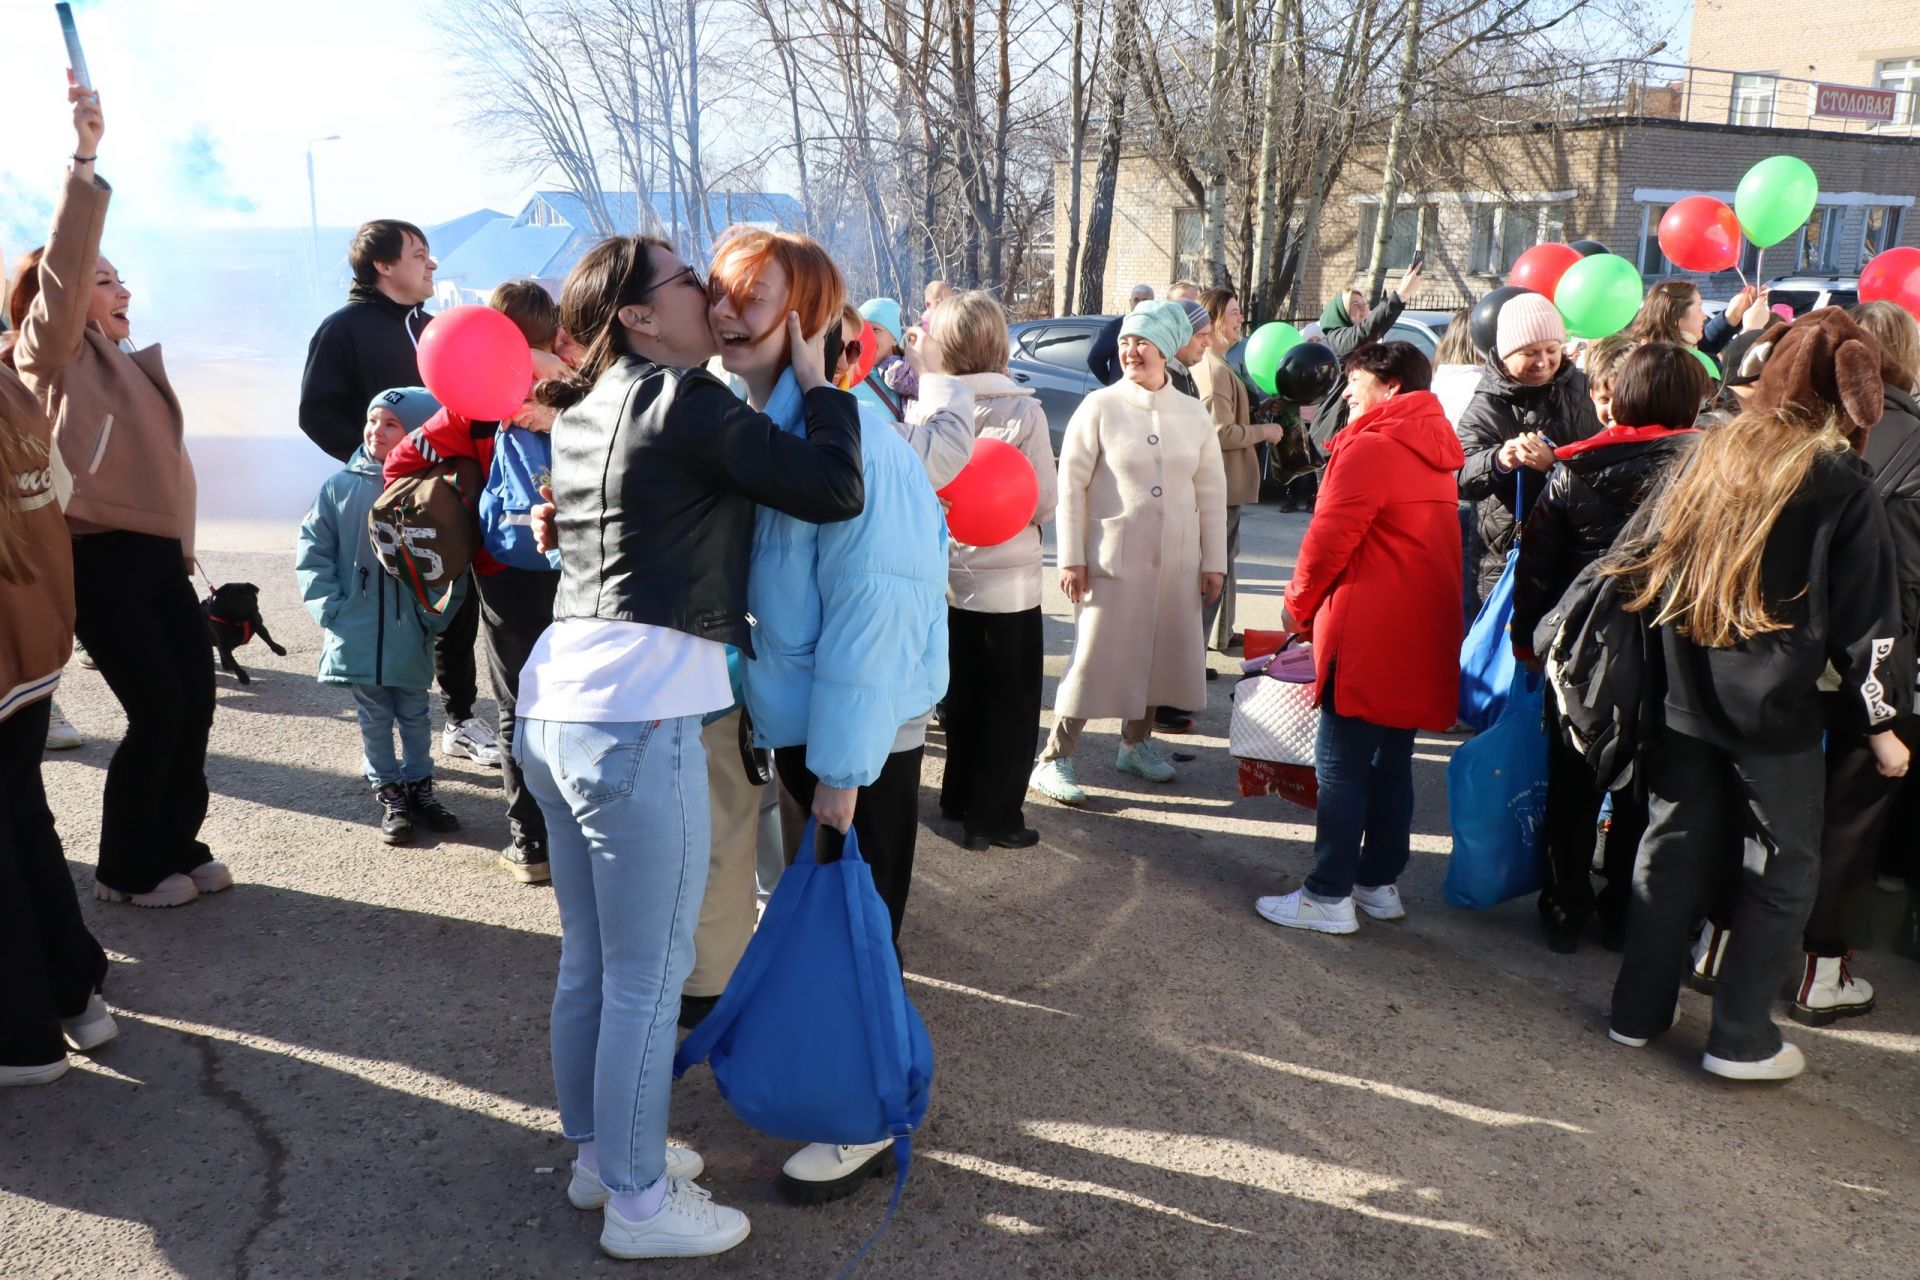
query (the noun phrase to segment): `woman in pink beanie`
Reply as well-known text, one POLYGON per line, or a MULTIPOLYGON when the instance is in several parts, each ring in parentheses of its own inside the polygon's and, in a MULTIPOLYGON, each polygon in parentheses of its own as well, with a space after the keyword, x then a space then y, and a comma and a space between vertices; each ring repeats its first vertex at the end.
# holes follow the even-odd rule
POLYGON ((1587 438, 1602 429, 1590 400, 1586 378, 1566 355, 1566 327, 1550 299, 1529 292, 1508 301, 1498 314, 1495 350, 1488 353, 1479 386, 1455 427, 1467 460, 1459 473, 1460 497, 1478 503, 1477 526, 1486 549, 1479 566, 1479 589, 1483 599, 1498 581, 1519 520, 1523 520, 1543 489, 1554 462, 1553 448, 1587 438))

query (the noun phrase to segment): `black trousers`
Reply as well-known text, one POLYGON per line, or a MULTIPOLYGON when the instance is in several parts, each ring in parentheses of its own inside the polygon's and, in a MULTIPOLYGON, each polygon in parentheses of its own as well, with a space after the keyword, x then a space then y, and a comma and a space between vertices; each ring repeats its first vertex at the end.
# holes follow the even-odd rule
POLYGON ((110 763, 105 783, 97 879, 120 893, 148 893, 171 874, 182 873, 211 860, 211 851, 198 839, 210 799, 204 766, 214 709, 213 653, 205 619, 187 573, 179 540, 116 530, 73 539, 77 617, 74 630, 127 715, 127 729, 110 763))
MULTIPOLYGON (((1882 777, 1864 733, 1830 730, 1825 758, 1825 813, 1821 835, 1818 891, 1803 937, 1805 951, 1820 956, 1844 956, 1850 949, 1851 922, 1857 918, 1864 895, 1870 890, 1880 850, 1891 827, 1901 780, 1882 777)), ((1901 716, 1894 729, 1910 747, 1920 740, 1920 723, 1910 716, 1901 716)))
POLYGON ((1789 975, 1814 896, 1823 808, 1819 747, 1776 753, 1730 751, 1678 733, 1660 732, 1646 747, 1649 824, 1635 868, 1635 895, 1628 921, 1626 949, 1612 998, 1612 1027, 1629 1036, 1651 1036, 1668 1028, 1688 961, 1689 934, 1700 903, 1722 872, 1730 843, 1744 843, 1730 939, 1716 988, 1708 1052, 1741 1062, 1764 1059, 1778 1051, 1782 1038, 1771 1017, 1772 1004, 1789 975))
POLYGON ((501 756, 501 770, 511 832, 517 841, 546 847, 546 824, 535 798, 525 789, 521 768, 513 749, 519 676, 537 640, 552 622, 553 604, 561 574, 505 568, 493 575, 473 575, 481 601, 482 633, 498 710, 496 728, 501 756))
POLYGON ((1041 609, 1001 614, 949 608, 950 679, 944 719, 947 753, 939 804, 944 812, 962 819, 969 834, 1006 835, 1025 828, 1022 806, 1035 756, 1042 702, 1044 663, 1041 609))
MULTIPOLYGON (((478 590, 470 590, 447 628, 434 639, 434 668, 448 724, 458 724, 472 717, 477 694, 477 667, 475 656, 481 609, 478 590)), ((473 574, 476 582, 480 575, 473 574)))
MULTIPOLYGON (((924 747, 891 753, 875 782, 858 790, 853 825, 862 858, 869 864, 877 890, 888 908, 896 947, 910 888, 919 820, 919 783, 924 747)), ((805 765, 806 747, 802 745, 775 750, 775 765, 783 785, 805 813, 810 813, 819 780, 805 765)))
POLYGON ((1569 744, 1560 730, 1554 691, 1547 686, 1548 753, 1548 791, 1545 817, 1544 882, 1539 911, 1552 928, 1578 931, 1596 910, 1612 925, 1623 921, 1631 900, 1631 877, 1638 846, 1647 823, 1645 787, 1638 779, 1613 793, 1611 815, 1602 856, 1606 887, 1596 896, 1591 877, 1602 791, 1584 757, 1569 744))
POLYGON ((82 1014, 92 993, 103 985, 109 965, 106 956, 85 925, 42 783, 40 764, 52 701, 45 699, 26 705, 0 724, 0 972, 7 974, 0 986, 0 1066, 39 1066, 64 1057, 60 1018, 82 1014))

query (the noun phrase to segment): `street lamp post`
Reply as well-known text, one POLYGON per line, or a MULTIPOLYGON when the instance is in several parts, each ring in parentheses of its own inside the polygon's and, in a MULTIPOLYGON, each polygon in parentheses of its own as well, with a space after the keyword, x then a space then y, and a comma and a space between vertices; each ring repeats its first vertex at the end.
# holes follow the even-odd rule
POLYGON ((313 259, 313 274, 316 290, 320 282, 320 247, 317 222, 317 202, 313 158, 313 147, 318 143, 340 140, 341 135, 330 135, 310 140, 306 148, 306 165, 309 190, 310 218, 313 259))

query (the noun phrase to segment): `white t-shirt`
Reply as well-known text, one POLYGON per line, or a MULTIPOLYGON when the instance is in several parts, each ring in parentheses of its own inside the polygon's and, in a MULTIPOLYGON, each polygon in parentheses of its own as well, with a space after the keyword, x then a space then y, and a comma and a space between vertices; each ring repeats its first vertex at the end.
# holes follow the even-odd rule
POLYGON ((520 718, 575 722, 636 722, 705 714, 732 706, 734 699, 728 675, 725 644, 650 624, 574 617, 555 622, 539 637, 522 672, 516 714, 520 718))

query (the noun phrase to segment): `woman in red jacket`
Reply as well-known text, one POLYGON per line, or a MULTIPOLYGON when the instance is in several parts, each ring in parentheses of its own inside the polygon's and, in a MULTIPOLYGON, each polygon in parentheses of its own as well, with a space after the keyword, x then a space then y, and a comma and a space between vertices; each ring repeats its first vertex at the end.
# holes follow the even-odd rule
POLYGON ((1398 341, 1363 345, 1345 361, 1350 425, 1333 441, 1315 512, 1284 599, 1286 629, 1312 638, 1322 714, 1315 748, 1318 791, 1314 870, 1298 891, 1257 900, 1259 914, 1278 925, 1328 933, 1356 932, 1356 907, 1378 920, 1400 919, 1405 913, 1394 883, 1408 862, 1414 798, 1411 763, 1415 729, 1444 731, 1454 724, 1458 698, 1462 555, 1454 473, 1464 464, 1464 454, 1431 385, 1431 365, 1414 346, 1398 341))

